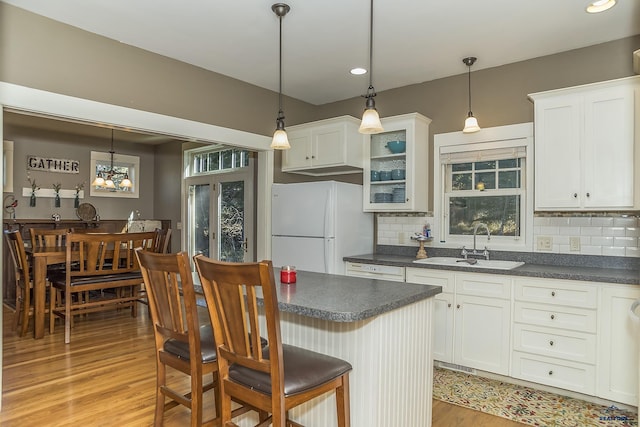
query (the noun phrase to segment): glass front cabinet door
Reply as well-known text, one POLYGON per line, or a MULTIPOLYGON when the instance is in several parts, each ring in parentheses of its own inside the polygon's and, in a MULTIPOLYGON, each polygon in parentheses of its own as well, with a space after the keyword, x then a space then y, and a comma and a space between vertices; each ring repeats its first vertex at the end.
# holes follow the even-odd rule
POLYGON ((363 210, 370 212, 427 212, 428 194, 428 169, 429 165, 428 144, 428 130, 431 119, 417 113, 412 113, 381 119, 384 132, 368 136, 369 140, 365 144, 364 154, 365 160, 363 181, 364 185, 363 210))

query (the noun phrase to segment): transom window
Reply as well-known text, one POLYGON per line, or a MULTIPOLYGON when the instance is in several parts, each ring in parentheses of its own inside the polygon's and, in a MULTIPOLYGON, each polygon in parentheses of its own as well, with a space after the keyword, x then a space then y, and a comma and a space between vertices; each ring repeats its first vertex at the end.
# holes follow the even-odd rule
POLYGON ((237 149, 223 149, 219 147, 214 148, 206 147, 204 151, 190 150, 189 155, 190 160, 189 165, 189 176, 193 176, 210 173, 221 172, 228 172, 232 170, 248 166, 249 162, 250 152, 245 150, 237 149))

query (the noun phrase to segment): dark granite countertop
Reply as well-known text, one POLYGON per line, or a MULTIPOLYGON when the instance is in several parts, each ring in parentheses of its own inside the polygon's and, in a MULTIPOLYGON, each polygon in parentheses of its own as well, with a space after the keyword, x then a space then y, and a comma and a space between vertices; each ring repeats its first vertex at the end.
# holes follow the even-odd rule
POLYGON ((560 279, 640 285, 640 270, 636 269, 597 267, 585 265, 556 265, 528 263, 510 270, 503 270, 471 267, 465 266, 448 266, 414 263, 415 257, 411 256, 380 253, 378 254, 369 254, 345 257, 344 261, 383 265, 423 268, 469 272, 499 274, 517 276, 549 278, 560 279))
MULTIPOLYGON (((280 312, 296 313, 303 316, 338 322, 351 322, 368 319, 376 316, 434 296, 442 292, 441 286, 408 284, 397 282, 311 272, 298 270, 296 284, 282 284, 279 280, 280 274, 279 269, 274 268, 280 312)), ((199 285, 196 281, 196 292, 202 292, 199 285)), ((197 274, 193 277, 197 280, 197 274)))

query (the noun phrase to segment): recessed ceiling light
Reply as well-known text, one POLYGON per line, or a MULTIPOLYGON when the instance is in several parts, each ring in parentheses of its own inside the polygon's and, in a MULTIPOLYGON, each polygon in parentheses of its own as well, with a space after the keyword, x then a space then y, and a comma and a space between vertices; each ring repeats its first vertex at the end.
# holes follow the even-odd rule
POLYGON ((367 71, 365 68, 357 67, 350 70, 350 73, 354 75, 362 75, 367 73, 367 71))
POLYGON ((597 13, 605 11, 611 8, 616 4, 616 0, 596 0, 591 3, 587 6, 586 11, 589 13, 597 13))

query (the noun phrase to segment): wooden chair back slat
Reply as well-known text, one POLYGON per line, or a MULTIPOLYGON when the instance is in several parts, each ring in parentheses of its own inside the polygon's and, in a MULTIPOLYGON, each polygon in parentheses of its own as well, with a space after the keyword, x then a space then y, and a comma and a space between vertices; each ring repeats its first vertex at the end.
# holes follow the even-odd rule
MULTIPOLYGON (((231 363, 236 363, 259 371, 271 373, 274 365, 282 367, 281 354, 276 348, 281 347, 279 317, 277 309, 277 299, 273 287, 268 285, 273 272, 270 260, 257 263, 225 263, 200 256, 195 257, 196 264, 209 310, 215 307, 215 316, 212 314, 216 342, 221 355, 231 363), (261 335, 260 324, 258 320, 258 303, 257 299, 260 294, 263 298, 267 329, 266 334, 261 335), (267 335, 271 350, 271 355, 269 360, 263 358, 263 349, 260 343, 260 336, 267 335)), ((281 368, 274 372, 282 372, 281 368)))
POLYGON ((32 247, 54 247, 56 246, 61 247, 65 245, 65 238, 67 233, 72 230, 65 228, 56 229, 34 228, 29 229, 32 247))
POLYGON ((157 253, 169 253, 169 247, 171 232, 171 228, 163 229, 159 228, 155 230, 156 235, 155 239, 153 243, 153 251, 157 253))
POLYGON ((28 286, 30 279, 30 265, 26 253, 23 239, 19 231, 11 231, 5 230, 5 236, 9 249, 13 266, 15 271, 16 281, 28 286))

